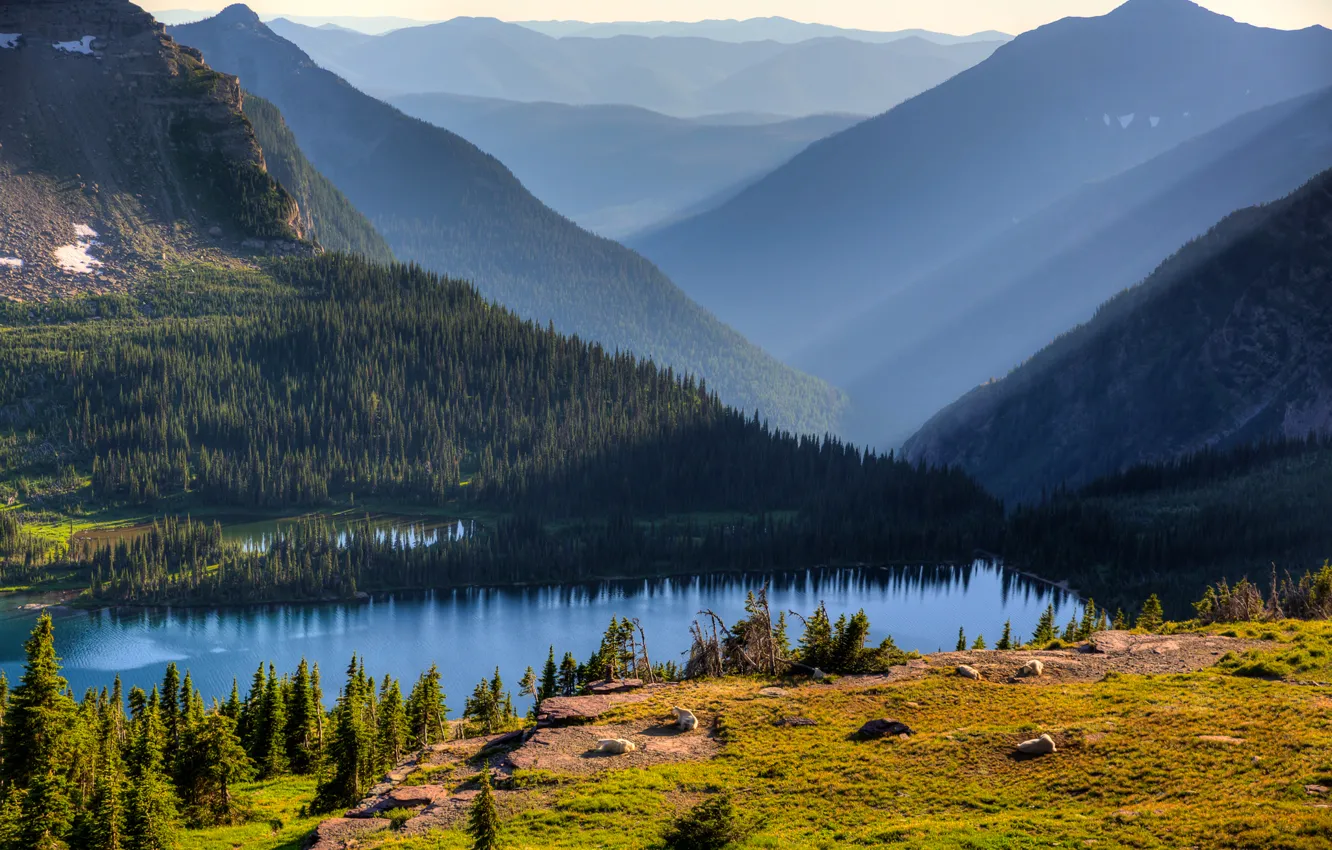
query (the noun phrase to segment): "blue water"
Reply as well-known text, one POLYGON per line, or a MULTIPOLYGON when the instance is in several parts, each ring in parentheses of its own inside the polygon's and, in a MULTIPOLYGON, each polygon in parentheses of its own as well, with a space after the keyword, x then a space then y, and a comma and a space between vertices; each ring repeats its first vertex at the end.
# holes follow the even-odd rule
MULTIPOLYGON (((170 660, 191 672, 206 700, 226 698, 236 677, 244 694, 256 665, 273 660, 281 671, 293 670, 302 657, 320 665, 327 701, 333 701, 352 653, 362 654, 370 675, 391 674, 408 685, 433 662, 441 668, 451 709, 458 713, 475 683, 499 666, 506 682, 514 686, 528 664, 539 670, 552 644, 559 658, 567 650, 583 661, 593 652, 612 617, 638 617, 643 624, 653 660, 681 659, 689 644, 689 625, 703 608, 713 609, 729 623, 742 618, 746 593, 770 578, 773 612, 793 609, 807 615, 823 599, 833 617, 863 608, 871 620, 873 644, 891 634, 900 647, 924 652, 954 648, 959 626, 965 627, 969 641, 982 632, 992 646, 1009 618, 1017 635, 1030 635, 1045 607, 1053 602, 1066 620, 1076 600, 1062 591, 982 562, 968 567, 816 570, 770 576, 719 576, 564 586, 464 590, 377 599, 363 603, 266 606, 228 609, 80 610, 53 607, 58 651, 74 693, 109 685, 118 672, 126 686, 152 687, 170 660)), ((14 608, 0 611, 0 666, 14 683, 22 672, 22 645, 38 613, 14 608)), ((797 620, 789 628, 793 644, 800 635, 797 620)))

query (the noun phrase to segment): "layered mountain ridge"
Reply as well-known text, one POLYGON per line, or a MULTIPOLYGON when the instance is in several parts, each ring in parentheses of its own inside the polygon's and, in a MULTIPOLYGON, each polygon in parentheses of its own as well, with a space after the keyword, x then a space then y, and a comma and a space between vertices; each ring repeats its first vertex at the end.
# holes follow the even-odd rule
POLYGON ((482 294, 526 317, 616 350, 625 351, 700 377, 730 405, 759 413, 777 426, 812 433, 836 432, 846 397, 826 384, 782 365, 694 303, 648 260, 616 243, 587 233, 534 198, 504 165, 459 136, 410 117, 356 89, 267 28, 250 8, 235 4, 210 20, 169 30, 182 42, 200 48, 209 62, 239 76, 244 86, 277 106, 310 162, 367 215, 400 260, 416 262, 432 270, 473 281, 482 294))
POLYGON ((1147 280, 1104 304, 1091 321, 1070 331, 1005 378, 976 389, 939 413, 905 444, 912 459, 961 466, 999 494, 1023 500, 1062 483, 1073 486, 1135 464, 1170 461, 1199 450, 1271 439, 1298 439, 1332 430, 1332 171, 1328 171, 1280 202, 1236 212, 1163 263, 1147 280))

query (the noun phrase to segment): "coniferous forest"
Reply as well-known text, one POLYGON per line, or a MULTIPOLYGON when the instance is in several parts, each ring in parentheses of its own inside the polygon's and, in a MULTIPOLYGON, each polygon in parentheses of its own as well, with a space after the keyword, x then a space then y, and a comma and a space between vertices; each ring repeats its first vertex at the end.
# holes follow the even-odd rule
POLYGON ((35 569, 75 569, 85 576, 97 599, 142 603, 248 601, 345 597, 364 590, 795 566, 830 562, 967 559, 999 538, 1002 507, 966 476, 860 450, 835 440, 774 432, 760 419, 726 407, 701 382, 524 322, 479 298, 471 288, 409 266, 378 266, 342 255, 276 262, 264 274, 194 265, 164 276, 133 294, 6 308, 11 332, 0 337, 0 407, 17 412, 7 448, 10 480, 42 474, 68 479, 92 504, 162 514, 209 508, 244 510, 303 508, 373 499, 410 510, 458 506, 495 512, 488 533, 454 546, 404 550, 367 535, 340 543, 333 531, 311 522, 262 553, 225 547, 208 524, 168 521, 141 540, 75 547, 44 565, 17 531, 9 536, 6 577, 31 579, 35 569))

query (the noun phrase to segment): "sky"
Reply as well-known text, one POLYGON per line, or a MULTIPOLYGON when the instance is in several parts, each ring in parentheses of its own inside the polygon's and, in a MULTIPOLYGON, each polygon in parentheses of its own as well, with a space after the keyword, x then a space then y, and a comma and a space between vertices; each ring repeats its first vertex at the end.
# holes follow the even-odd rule
MULTIPOLYGON (((1018 33, 1062 17, 1101 15, 1119 4, 1120 0, 246 0, 260 15, 394 15, 422 20, 442 20, 458 16, 487 16, 510 20, 644 21, 649 20, 689 21, 710 18, 787 17, 796 20, 875 30, 925 29, 961 34, 990 30, 1018 33)), ((1332 27, 1332 0, 1203 0, 1202 5, 1239 20, 1263 26, 1291 29, 1317 24, 1332 27)), ((186 8, 209 10, 226 3, 194 0, 138 0, 149 11, 186 8)))

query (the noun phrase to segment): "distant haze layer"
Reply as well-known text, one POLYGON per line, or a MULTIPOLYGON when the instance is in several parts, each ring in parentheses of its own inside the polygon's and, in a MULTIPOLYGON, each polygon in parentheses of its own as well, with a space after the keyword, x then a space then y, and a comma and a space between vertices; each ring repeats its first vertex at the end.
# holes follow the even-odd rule
MULTIPOLYGON (((262 16, 306 16, 331 20, 339 16, 396 16, 427 22, 458 16, 489 16, 517 22, 539 18, 567 21, 611 22, 616 21, 692 21, 758 18, 776 16, 843 27, 885 31, 919 28, 964 35, 989 30, 1018 34, 1063 17, 1103 15, 1119 4, 1114 0, 1024 0, 1020 3, 996 3, 991 0, 935 0, 906 3, 884 3, 867 0, 650 0, 563 0, 538 4, 527 0, 458 0, 447 5, 432 0, 259 0, 250 5, 262 16)), ((1206 0, 1204 7, 1254 25, 1291 29, 1316 25, 1332 26, 1332 4, 1324 0, 1206 0)), ((179 9, 180 0, 146 0, 140 5, 153 12, 179 9)))

